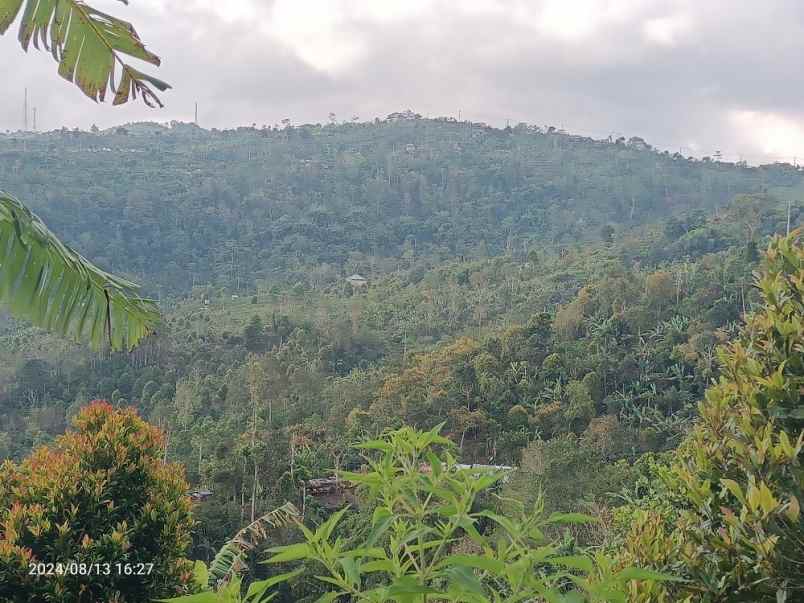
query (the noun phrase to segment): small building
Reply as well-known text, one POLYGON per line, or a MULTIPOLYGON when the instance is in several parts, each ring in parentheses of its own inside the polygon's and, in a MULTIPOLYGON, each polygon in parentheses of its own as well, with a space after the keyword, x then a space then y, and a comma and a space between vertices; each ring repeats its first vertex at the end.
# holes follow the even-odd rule
POLYGON ((212 496, 213 492, 207 489, 199 489, 201 490, 196 490, 189 493, 190 498, 194 502, 202 502, 206 500, 212 496))
MULTIPOLYGON (((505 483, 510 479, 512 473, 516 471, 516 467, 503 465, 467 464, 456 463, 452 469, 459 471, 465 470, 470 472, 473 476, 480 477, 485 474, 502 473, 504 474, 500 480, 501 485, 505 483)), ((432 469, 428 463, 422 463, 419 468, 422 473, 431 473, 432 469)))
POLYGON ((419 114, 413 112, 409 109, 401 112, 396 112, 389 114, 386 118, 387 121, 407 121, 420 119, 423 117, 419 114))
POLYGON ((347 504, 355 505, 358 501, 355 492, 355 486, 352 484, 339 479, 334 477, 311 479, 305 482, 305 493, 313 498, 320 504, 326 508, 331 509, 339 508, 347 504))
POLYGON ((354 288, 359 288, 364 286, 367 284, 367 280, 359 274, 354 274, 346 279, 354 288))

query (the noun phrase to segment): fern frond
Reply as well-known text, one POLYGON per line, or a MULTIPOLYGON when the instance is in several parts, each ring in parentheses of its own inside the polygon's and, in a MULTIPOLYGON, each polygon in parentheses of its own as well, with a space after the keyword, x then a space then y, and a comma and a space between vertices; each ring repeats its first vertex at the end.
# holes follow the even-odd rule
MULTIPOLYGON (((67 80, 74 83, 89 97, 96 101, 104 101, 108 88, 114 93, 113 105, 123 104, 139 94, 147 106, 163 105, 151 86, 163 92, 170 88, 168 84, 136 69, 122 60, 125 55, 159 66, 160 58, 147 50, 131 24, 95 9, 80 0, 0 0, 0 35, 4 34, 16 19, 24 4, 19 33, 20 45, 27 52, 32 42, 35 48, 49 50, 58 64, 58 73, 67 80), (115 76, 119 66, 120 83, 115 85, 115 76)), ((126 5, 128 0, 119 0, 126 5)))
POLYGON ((242 529, 219 550, 209 567, 209 583, 211 587, 228 580, 231 575, 238 573, 245 567, 244 560, 244 555, 269 538, 270 534, 273 530, 294 524, 300 515, 298 509, 290 501, 260 517, 242 529))
POLYGON ((58 239, 39 218, 14 197, 0 191, 0 304, 7 304, 14 317, 28 320, 35 325, 77 341, 87 341, 97 350, 105 344, 116 350, 133 348, 140 340, 152 332, 159 320, 159 312, 154 302, 136 295, 139 286, 101 270, 58 239))

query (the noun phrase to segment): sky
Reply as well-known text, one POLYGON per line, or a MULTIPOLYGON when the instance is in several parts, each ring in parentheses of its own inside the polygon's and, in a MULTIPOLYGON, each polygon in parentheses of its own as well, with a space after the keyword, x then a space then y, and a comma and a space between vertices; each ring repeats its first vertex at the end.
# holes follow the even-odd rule
POLYGON ((31 50, 27 55, 18 47, 16 22, 0 42, 0 131, 22 128, 24 88, 37 112, 38 129, 106 127, 132 121, 191 121, 197 101, 200 126, 224 128, 255 123, 272 125, 288 117, 293 124, 327 122, 330 112, 339 120, 369 120, 409 108, 428 117, 449 116, 501 126, 525 122, 594 137, 640 136, 656 147, 699 157, 720 151, 727 160, 804 162, 804 79, 799 68, 804 51, 804 2, 793 0, 230 0, 131 0, 128 6, 113 0, 88 0, 91 5, 132 22, 148 48, 162 58, 162 67, 144 69, 174 86, 162 96, 166 107, 153 110, 137 102, 121 107, 96 104, 56 74, 56 65, 48 53, 31 50))

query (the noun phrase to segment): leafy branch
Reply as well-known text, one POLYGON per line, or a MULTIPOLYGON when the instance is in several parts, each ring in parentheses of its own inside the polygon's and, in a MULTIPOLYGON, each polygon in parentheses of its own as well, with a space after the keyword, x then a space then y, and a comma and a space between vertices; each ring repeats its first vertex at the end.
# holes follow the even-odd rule
MULTIPOLYGON (((82 92, 97 102, 105 100, 107 88, 114 93, 113 105, 120 105, 139 95, 148 107, 163 106, 153 87, 162 92, 170 88, 167 83, 140 71, 126 62, 121 55, 130 56, 156 66, 161 64, 160 58, 145 48, 133 26, 129 23, 93 8, 80 0, 0 0, 0 35, 4 34, 16 19, 25 3, 18 36, 22 48, 27 52, 32 41, 35 48, 49 50, 58 64, 58 73, 67 80, 77 85, 82 92), (121 78, 118 85, 115 81, 116 66, 120 67, 121 78)), ((126 4, 128 0, 118 0, 126 4)))
POLYGON ((234 574, 238 573, 243 568, 243 555, 247 552, 253 550, 259 543, 268 539, 271 531, 283 527, 294 525, 299 516, 299 512, 292 503, 286 502, 285 504, 258 518, 253 522, 242 529, 220 549, 209 567, 209 585, 213 586, 226 581, 234 574))
POLYGON ((137 296, 138 285, 110 274, 97 267, 58 239, 40 219, 15 198, 0 191, 0 303, 6 303, 15 317, 27 319, 36 325, 77 341, 89 341, 96 350, 107 344, 113 349, 131 349, 142 339, 152 332, 159 320, 159 312, 154 302, 137 296))

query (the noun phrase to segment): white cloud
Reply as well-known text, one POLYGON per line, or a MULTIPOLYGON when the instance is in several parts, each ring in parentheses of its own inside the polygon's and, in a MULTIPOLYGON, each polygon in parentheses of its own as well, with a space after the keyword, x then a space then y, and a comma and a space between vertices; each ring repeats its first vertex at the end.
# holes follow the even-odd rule
POLYGON ((749 148, 756 149, 768 159, 791 162, 795 159, 801 162, 804 158, 804 121, 772 113, 747 110, 733 110, 728 113, 728 118, 745 145, 749 148))
POLYGON ((692 22, 688 14, 677 14, 675 15, 667 16, 649 19, 643 23, 643 36, 650 42, 664 46, 673 46, 677 44, 681 38, 690 32, 692 26, 692 22))
MULTIPOLYGON (((588 38, 609 25, 630 20, 641 8, 644 3, 638 0, 625 0, 600 2, 599 0, 546 0, 535 13, 535 22, 542 33, 555 36, 566 41, 579 41, 588 38)), ((539 4, 519 1, 514 14, 518 16, 532 15, 533 7, 539 4)))
POLYGON ((383 0, 379 2, 361 2, 353 0, 309 0, 303 3, 296 0, 276 0, 270 13, 263 21, 261 31, 280 41, 312 68, 335 75, 344 73, 357 62, 366 57, 370 50, 366 34, 384 25, 421 17, 433 8, 432 0, 383 0))
POLYGON ((149 48, 164 59, 161 68, 143 67, 174 86, 164 97, 166 109, 153 112, 136 103, 121 107, 92 104, 73 86, 59 78, 49 53, 32 51, 24 56, 16 39, 17 26, 0 39, 0 77, 8 94, 0 95, 0 129, 21 127, 23 88, 28 88, 30 104, 38 107, 39 128, 106 126, 133 120, 189 119, 198 100, 201 121, 204 126, 227 127, 244 123, 272 123, 289 116, 294 123, 323 121, 331 110, 341 116, 358 114, 366 120, 408 107, 428 115, 462 115, 501 126, 506 119, 558 126, 603 137, 612 132, 641 136, 662 148, 709 155, 718 149, 731 156, 742 154, 754 161, 768 160, 771 155, 804 155, 804 118, 800 109, 804 80, 795 77, 804 47, 804 4, 799 0, 765 0, 755 3, 702 0, 225 0, 137 0, 126 7, 117 0, 89 0, 94 6, 132 22, 149 48))

